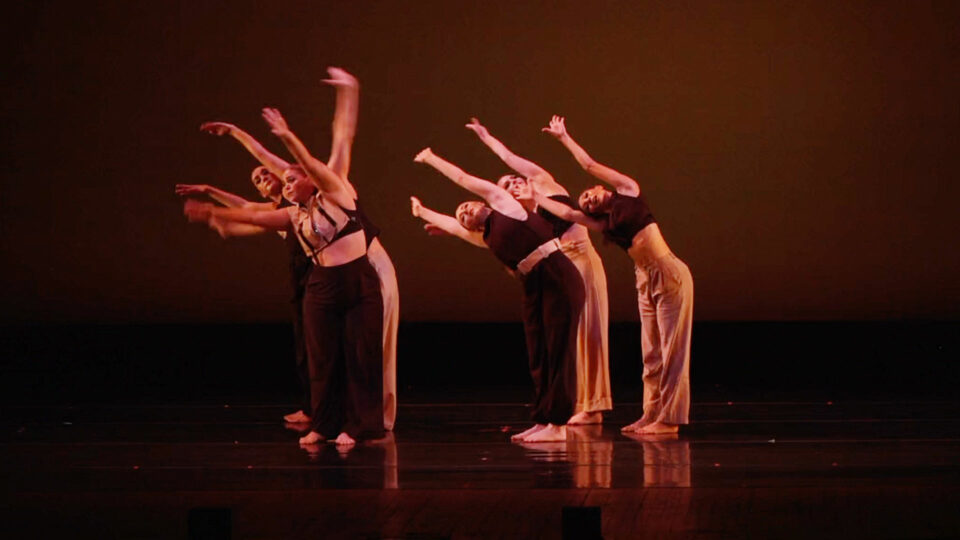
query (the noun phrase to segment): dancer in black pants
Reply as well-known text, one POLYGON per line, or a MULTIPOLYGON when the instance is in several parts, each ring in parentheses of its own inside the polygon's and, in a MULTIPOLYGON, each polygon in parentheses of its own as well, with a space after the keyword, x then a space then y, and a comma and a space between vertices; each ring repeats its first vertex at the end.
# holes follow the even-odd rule
POLYGON ((377 274, 366 258, 367 241, 356 215, 356 203, 345 181, 322 162, 312 157, 302 143, 289 129, 279 110, 264 109, 264 119, 300 163, 283 172, 284 196, 299 206, 272 211, 257 211, 245 209, 216 208, 211 205, 187 200, 184 212, 193 220, 219 219, 290 231, 295 234, 314 265, 307 283, 304 301, 304 329, 310 368, 312 413, 310 433, 300 439, 300 444, 310 444, 335 437, 337 445, 354 445, 357 438, 377 438, 383 435, 382 377, 382 317, 383 305, 377 274))
POLYGON ((470 175, 434 154, 428 147, 416 156, 415 161, 428 164, 462 187, 484 198, 487 204, 479 201, 464 202, 457 208, 456 219, 425 209, 416 198, 412 199, 414 215, 474 244, 487 246, 496 257, 519 277, 523 288, 523 316, 529 365, 535 391, 532 418, 536 425, 512 438, 528 442, 546 442, 566 439, 566 423, 573 413, 576 396, 576 334, 584 298, 584 289, 579 272, 561 251, 560 241, 554 237, 552 225, 540 216, 528 212, 505 190, 493 183, 470 175))
MULTIPOLYGON (((355 77, 341 68, 328 67, 329 78, 322 81, 336 88, 336 104, 332 128, 332 142, 327 166, 344 181, 346 188, 357 204, 357 215, 366 236, 368 259, 378 274, 384 306, 383 320, 383 383, 384 427, 389 430, 394 426, 397 410, 396 351, 399 316, 399 294, 395 268, 379 238, 380 231, 360 209, 358 194, 348 177, 351 160, 352 143, 356 133, 359 102, 359 83, 355 77)), ((288 162, 268 151, 249 134, 231 124, 220 122, 209 122, 200 126, 202 130, 215 135, 229 135, 240 143, 276 177, 281 177, 290 166, 288 162)), ((209 224, 223 236, 263 232, 263 228, 237 223, 225 223, 215 219, 209 224)), ((299 336, 297 342, 303 361, 298 371, 305 386, 304 395, 309 395, 309 382, 305 350, 302 346, 303 341, 299 336)), ((307 276, 292 269, 299 277, 295 279, 295 310, 302 302, 307 276)), ((284 416, 287 421, 309 422, 310 418, 302 411, 284 416)), ((303 258, 303 251, 295 237, 289 237, 291 252, 303 258)), ((304 411, 309 412, 309 397, 304 411)))

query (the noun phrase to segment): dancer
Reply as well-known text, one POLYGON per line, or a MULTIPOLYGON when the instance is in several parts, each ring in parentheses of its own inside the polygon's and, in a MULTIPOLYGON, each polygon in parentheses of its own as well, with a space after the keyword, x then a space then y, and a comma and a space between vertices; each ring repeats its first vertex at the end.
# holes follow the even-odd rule
POLYGON ((679 425, 688 423, 690 399, 689 364, 693 306, 693 279, 688 267, 671 252, 635 180, 594 160, 568 135, 563 117, 554 116, 544 131, 559 140, 572 154, 583 169, 602 181, 614 187, 614 193, 599 184, 583 192, 578 200, 581 212, 537 194, 537 201, 549 211, 563 218, 602 232, 605 237, 626 250, 634 262, 642 327, 643 381, 643 416, 622 430, 642 433, 676 433, 679 425))
POLYGON ((578 325, 577 338, 577 397, 574 416, 569 419, 568 425, 602 424, 602 411, 612 409, 612 398, 609 371, 608 336, 608 304, 606 279, 602 263, 590 240, 586 227, 560 218, 539 206, 534 199, 533 191, 571 207, 573 203, 567 191, 542 167, 515 154, 489 132, 475 117, 466 126, 509 167, 521 175, 503 175, 496 184, 505 189, 529 212, 536 212, 552 224, 554 235, 563 242, 577 248, 563 251, 580 272, 585 288, 585 301, 578 325))
MULTIPOLYGON (((357 191, 348 178, 352 152, 352 144, 356 131, 359 102, 359 83, 355 77, 341 68, 329 67, 328 72, 330 78, 323 80, 337 89, 337 98, 333 124, 331 148, 327 166, 343 180, 347 189, 357 204, 357 214, 366 235, 368 259, 376 271, 379 279, 384 306, 383 321, 383 383, 384 427, 389 430, 394 426, 397 412, 396 355, 399 315, 399 294, 396 273, 393 263, 379 239, 380 229, 369 219, 360 206, 357 191)), ((216 135, 231 135, 277 177, 281 177, 290 164, 267 150, 249 134, 230 124, 219 122, 210 122, 202 125, 200 129, 216 135)), ((226 233, 238 231, 234 229, 226 233)))
POLYGON ((382 333, 383 309, 379 280, 367 257, 367 242, 359 221, 355 200, 345 181, 322 162, 313 158, 276 109, 264 109, 263 114, 273 133, 281 139, 300 164, 284 171, 284 196, 297 204, 296 208, 262 211, 239 208, 216 208, 212 204, 187 201, 184 212, 193 220, 205 220, 211 217, 281 230, 288 229, 295 233, 314 265, 308 281, 304 301, 304 321, 311 380, 311 431, 299 440, 301 444, 312 444, 335 436, 337 445, 354 445, 357 438, 379 438, 383 432, 382 379, 382 333))
POLYGON ((523 315, 530 372, 534 383, 533 427, 511 438, 528 442, 548 442, 566 439, 566 424, 573 412, 576 388, 575 353, 576 331, 584 296, 582 281, 575 267, 560 250, 560 242, 554 237, 552 226, 540 216, 528 212, 502 188, 491 182, 472 176, 436 155, 428 147, 415 156, 415 162, 428 164, 460 186, 483 198, 487 202, 473 201, 464 202, 457 208, 455 220, 424 208, 415 197, 411 199, 413 214, 474 244, 487 246, 497 258, 518 275, 523 286, 523 315))
MULTIPOLYGON (((284 421, 294 424, 307 423, 311 420, 307 414, 311 410, 309 372, 306 349, 303 337, 303 325, 302 304, 306 283, 311 267, 310 259, 306 255, 295 236, 280 230, 279 235, 284 239, 288 253, 290 282, 292 295, 290 300, 294 338, 295 367, 301 390, 300 408, 295 412, 284 415, 284 421)), ((244 208, 254 210, 275 210, 287 205, 282 196, 282 183, 277 176, 261 165, 253 169, 251 180, 261 196, 270 202, 260 203, 251 202, 237 195, 215 187, 203 184, 176 184, 175 191, 178 195, 185 196, 204 194, 229 208, 244 208)), ((223 237, 251 235, 265 233, 268 229, 254 225, 227 221, 211 216, 207 224, 223 237)))

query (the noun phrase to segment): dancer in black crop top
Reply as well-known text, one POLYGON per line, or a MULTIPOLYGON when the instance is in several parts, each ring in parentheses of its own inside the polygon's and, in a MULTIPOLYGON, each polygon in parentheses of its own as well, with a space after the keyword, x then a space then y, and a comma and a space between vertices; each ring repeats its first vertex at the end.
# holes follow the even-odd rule
POLYGON ((472 243, 488 247, 499 260, 518 275, 523 287, 523 315, 530 373, 534 384, 533 427, 511 438, 528 442, 546 442, 566 439, 566 423, 573 412, 576 395, 575 350, 577 325, 583 302, 583 286, 576 268, 562 252, 556 250, 553 228, 544 218, 527 211, 505 190, 490 182, 467 174, 457 167, 437 156, 428 148, 418 154, 414 161, 430 165, 462 187, 482 197, 487 202, 473 201, 465 202, 458 207, 455 220, 423 208, 418 199, 412 198, 414 215, 472 243))
POLYGON ((567 133, 563 117, 554 116, 545 131, 557 138, 573 155, 584 170, 613 187, 615 192, 598 185, 583 192, 578 200, 582 213, 543 197, 538 198, 539 203, 562 218, 574 221, 601 232, 610 240, 625 249, 634 262, 642 326, 644 415, 623 430, 643 433, 676 433, 679 425, 688 423, 690 398, 689 369, 690 346, 693 316, 693 279, 688 267, 671 252, 635 180, 594 160, 567 133))
MULTIPOLYGON (((346 209, 349 215, 358 219, 363 229, 367 247, 367 257, 377 273, 383 299, 383 382, 384 427, 391 430, 396 418, 396 349, 399 314, 399 295, 395 270, 388 254, 379 240, 380 231, 366 215, 357 202, 355 210, 346 209)), ((340 68, 332 67, 327 69, 330 77, 323 81, 336 88, 337 94, 333 126, 333 133, 328 168, 341 178, 351 197, 356 201, 358 193, 347 177, 350 166, 352 143, 356 130, 359 95, 359 84, 356 78, 340 68)), ((237 140, 276 177, 282 177, 291 166, 289 162, 269 152, 255 139, 235 126, 220 122, 210 122, 202 125, 201 130, 217 135, 230 135, 237 140)), ((231 235, 258 232, 256 227, 215 220, 218 232, 231 235)), ((300 243, 295 235, 288 235, 288 242, 305 258, 300 243)), ((310 420, 301 412, 304 420, 310 420)))
POLYGON ((326 242, 321 247, 312 239, 303 246, 315 263, 306 287, 303 312, 311 382, 311 430, 299 442, 308 445, 336 437, 337 445, 350 446, 359 438, 380 438, 384 428, 382 369, 383 304, 377 273, 368 261, 365 234, 347 212, 356 211, 355 194, 341 177, 323 163, 312 157, 276 109, 264 109, 264 118, 301 164, 287 169, 283 175, 285 197, 304 208, 256 212, 243 209, 221 209, 188 201, 184 211, 192 218, 205 220, 213 217, 279 229, 296 230, 302 238, 320 232, 326 218, 333 227, 333 234, 323 231, 326 242), (351 222, 356 226, 355 233, 347 230, 351 222), (313 195, 319 189, 322 200, 313 195))

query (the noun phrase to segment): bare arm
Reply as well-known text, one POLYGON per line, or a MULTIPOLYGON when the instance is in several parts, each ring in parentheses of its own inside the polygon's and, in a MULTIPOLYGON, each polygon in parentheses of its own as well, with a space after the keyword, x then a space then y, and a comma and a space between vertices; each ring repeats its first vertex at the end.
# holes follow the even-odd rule
POLYGON ((414 162, 423 163, 431 166, 456 184, 481 197, 494 209, 500 212, 512 215, 517 214, 526 216, 526 212, 520 204, 509 195, 506 191, 495 184, 486 180, 470 175, 455 165, 434 154, 430 148, 426 148, 416 155, 414 162))
POLYGON ((260 210, 272 210, 277 207, 272 203, 249 201, 237 195, 209 185, 177 184, 175 188, 176 195, 187 196, 198 194, 205 194, 227 207, 236 208, 250 208, 260 210))
POLYGON ((281 177, 284 170, 291 165, 286 161, 267 150, 263 145, 250 135, 241 129, 231 124, 222 122, 207 122, 200 125, 200 130, 209 133, 220 136, 228 134, 242 144, 248 151, 253 156, 274 175, 281 177))
POLYGON ((423 206, 418 197, 411 197, 411 211, 413 215, 427 222, 425 228, 430 232, 429 226, 435 227, 452 236, 458 237, 465 241, 478 247, 484 248, 488 247, 483 240, 482 233, 477 231, 470 231, 464 228, 454 217, 439 213, 423 206))
POLYGON ((263 108, 263 118, 270 126, 273 133, 278 136, 304 169, 311 180, 323 194, 344 208, 352 210, 356 207, 355 200, 345 186, 345 182, 324 163, 312 156, 302 142, 289 128, 285 120, 277 109, 271 108, 263 108))
POLYGON ((535 163, 517 155, 510 150, 499 140, 490 134, 486 127, 481 124, 477 118, 471 118, 471 122, 466 125, 467 129, 473 131, 483 143, 487 146, 509 167, 533 183, 535 188, 549 195, 558 194, 567 194, 566 190, 544 169, 535 163))
POLYGON ((598 179, 611 185, 619 193, 624 195, 635 196, 639 195, 640 191, 638 183, 633 179, 605 165, 596 162, 568 133, 565 127, 565 118, 554 115, 548 127, 543 128, 542 131, 552 135, 568 149, 582 168, 598 179))
POLYGON ((223 238, 251 236, 265 233, 269 230, 259 226, 223 220, 212 215, 208 220, 208 226, 219 234, 223 238))
POLYGON ((356 131, 359 103, 359 84, 356 78, 341 68, 329 67, 327 71, 330 77, 322 82, 335 87, 336 91, 336 104, 332 128, 332 139, 330 156, 327 165, 338 175, 347 181, 351 160, 352 144, 356 131))
POLYGON ((576 210, 565 204, 555 201, 540 193, 535 193, 535 198, 538 204, 546 210, 564 220, 581 224, 595 231, 602 231, 604 223, 578 210, 576 210))
POLYGON ((211 217, 223 221, 254 225, 273 230, 287 230, 290 226, 290 220, 289 213, 284 208, 270 211, 261 211, 243 208, 227 208, 217 207, 211 203, 204 203, 189 199, 184 203, 184 213, 190 221, 202 221, 208 223, 211 217))

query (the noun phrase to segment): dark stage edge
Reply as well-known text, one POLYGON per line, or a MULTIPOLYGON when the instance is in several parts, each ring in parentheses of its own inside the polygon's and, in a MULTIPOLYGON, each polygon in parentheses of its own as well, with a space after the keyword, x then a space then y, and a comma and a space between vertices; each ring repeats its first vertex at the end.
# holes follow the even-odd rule
POLYGON ((401 405, 396 433, 377 443, 364 443, 345 453, 327 444, 308 452, 296 445, 297 434, 277 421, 290 408, 267 404, 178 404, 143 406, 7 407, 3 410, 0 460, 5 538, 187 538, 189 513, 195 508, 227 508, 232 538, 561 538, 562 507, 595 506, 601 508, 603 536, 608 539, 684 537, 709 538, 955 538, 960 531, 960 402, 727 402, 694 404, 694 423, 677 437, 634 438, 621 435, 618 428, 639 416, 638 404, 618 404, 604 425, 572 429, 569 442, 522 446, 509 443, 509 435, 525 428, 526 406, 508 403, 401 405))

